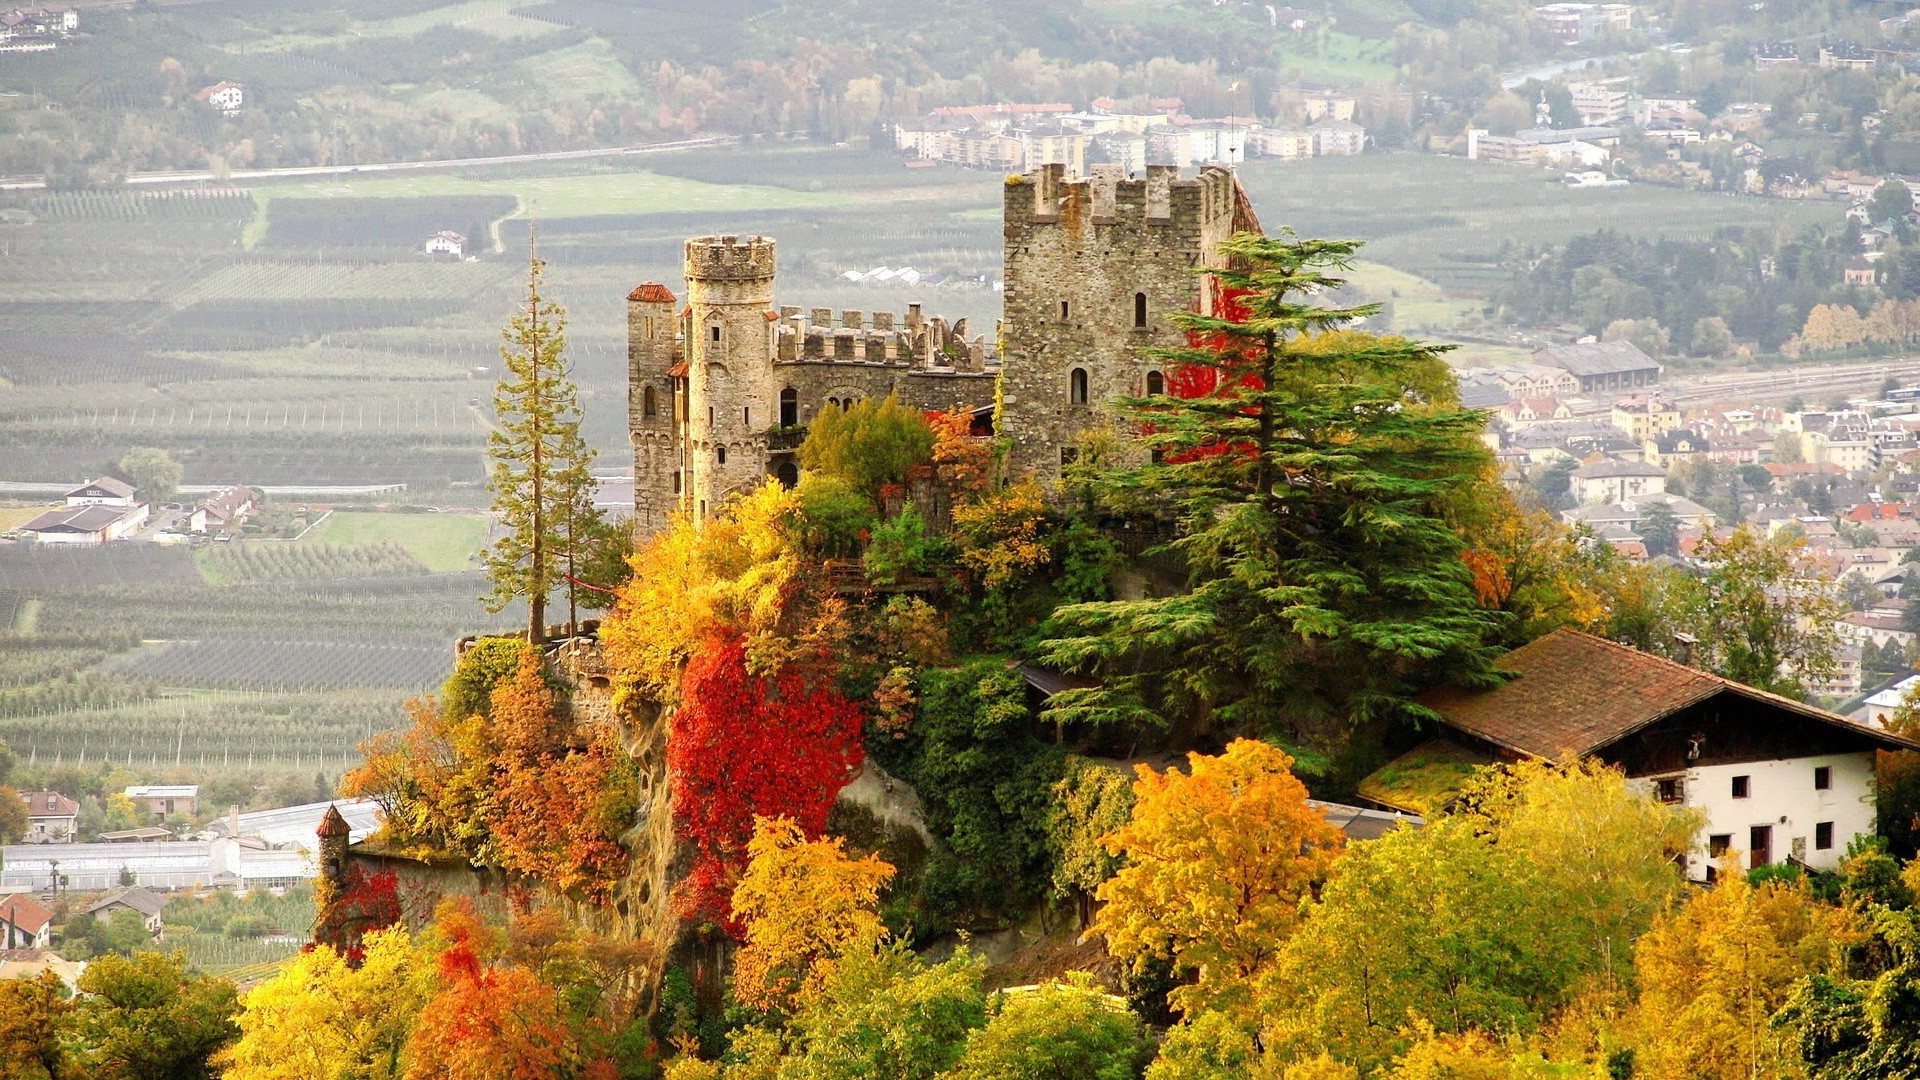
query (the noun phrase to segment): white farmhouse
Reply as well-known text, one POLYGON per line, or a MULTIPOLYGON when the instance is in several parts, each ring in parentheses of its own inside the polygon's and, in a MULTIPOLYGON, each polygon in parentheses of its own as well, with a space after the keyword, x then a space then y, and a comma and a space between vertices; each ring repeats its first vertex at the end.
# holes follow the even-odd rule
POLYGON ((1390 808, 1424 814, 1439 808, 1474 766, 1527 759, 1562 761, 1590 757, 1620 768, 1634 785, 1660 801, 1700 810, 1707 824, 1686 857, 1690 879, 1711 881, 1723 859, 1736 858, 1745 869, 1789 861, 1822 871, 1836 868, 1854 836, 1875 832, 1874 752, 1920 749, 1920 744, 1820 709, 1576 631, 1561 630, 1508 653, 1498 665, 1517 677, 1494 689, 1438 688, 1418 699, 1442 717, 1442 734, 1363 780, 1359 794, 1390 808))

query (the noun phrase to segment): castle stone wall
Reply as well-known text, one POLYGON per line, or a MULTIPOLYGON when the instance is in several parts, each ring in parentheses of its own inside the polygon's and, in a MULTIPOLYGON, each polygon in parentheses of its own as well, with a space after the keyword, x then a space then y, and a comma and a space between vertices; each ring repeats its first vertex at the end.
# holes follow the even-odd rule
POLYGON ((1015 473, 1031 472, 1044 479, 1056 478, 1080 431, 1109 423, 1113 398, 1145 394, 1148 374, 1161 366, 1140 351, 1182 345, 1183 334, 1167 320, 1173 311, 1210 311, 1211 295, 1201 271, 1221 266, 1217 245, 1232 233, 1237 183, 1227 169, 1209 168, 1193 179, 1181 179, 1173 167, 1149 166, 1144 178, 1132 179, 1100 167, 1091 178, 1067 180, 1062 166, 1051 165, 1006 182, 1004 197, 1005 264, 1003 385, 1000 433, 1011 441, 1010 464, 1015 473), (1085 373, 1085 394, 1076 394, 1075 370, 1085 373))

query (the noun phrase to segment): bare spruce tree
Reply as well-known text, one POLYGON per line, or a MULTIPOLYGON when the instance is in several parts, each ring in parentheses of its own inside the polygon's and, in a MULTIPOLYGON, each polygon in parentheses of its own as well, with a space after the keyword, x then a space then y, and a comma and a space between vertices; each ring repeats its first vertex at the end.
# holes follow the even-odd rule
POLYGON ((528 289, 525 304, 503 331, 503 374, 493 397, 497 423, 489 441, 490 487, 503 532, 486 553, 486 567, 494 589, 487 599, 489 611, 500 611, 518 598, 527 602, 529 641, 543 643, 548 595, 564 580, 567 584, 571 609, 575 585, 569 566, 577 537, 592 529, 598 516, 591 502, 592 479, 589 470, 593 455, 580 434, 581 410, 565 356, 566 310, 542 295, 544 262, 534 255, 530 236, 528 289))

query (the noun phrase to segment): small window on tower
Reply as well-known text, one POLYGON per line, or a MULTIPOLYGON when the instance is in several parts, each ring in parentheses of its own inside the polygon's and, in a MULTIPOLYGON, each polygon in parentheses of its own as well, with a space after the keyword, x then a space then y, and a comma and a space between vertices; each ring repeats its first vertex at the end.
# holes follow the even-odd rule
POLYGON ((727 452, 724 446, 716 447, 716 460, 718 464, 722 465, 726 464, 727 458, 727 452))
POLYGON ((1165 380, 1163 374, 1156 370, 1147 372, 1146 381, 1146 392, 1150 397, 1165 394, 1165 380))
POLYGON ((711 341, 717 343, 721 341, 722 329, 719 324, 715 324, 710 327, 710 337, 711 341))
POLYGON ((782 390, 780 397, 780 427, 792 427, 798 424, 797 390, 789 387, 782 390))
POLYGON ((708 423, 710 429, 715 424, 715 412, 713 406, 709 406, 708 413, 708 423))
POLYGON ((1070 404, 1079 405, 1084 405, 1088 403, 1089 397, 1088 374, 1084 368, 1073 368, 1070 373, 1070 404))
POLYGON ((673 481, 672 488, 675 495, 682 494, 682 475, 681 471, 676 469, 673 473, 673 481))
POLYGON ((653 387, 649 386, 643 389, 642 400, 642 416, 644 420, 651 421, 655 419, 657 414, 657 407, 656 392, 653 387))
POLYGON ((1070 316, 1070 305, 1069 301, 1063 300, 1059 303, 1060 320, 1064 322, 1069 320, 1070 316))
POLYGON ((751 428, 750 406, 743 406, 742 412, 743 426, 751 428))
POLYGON ((1134 295, 1133 310, 1133 324, 1135 328, 1147 328, 1147 298, 1145 292, 1138 292, 1134 295))

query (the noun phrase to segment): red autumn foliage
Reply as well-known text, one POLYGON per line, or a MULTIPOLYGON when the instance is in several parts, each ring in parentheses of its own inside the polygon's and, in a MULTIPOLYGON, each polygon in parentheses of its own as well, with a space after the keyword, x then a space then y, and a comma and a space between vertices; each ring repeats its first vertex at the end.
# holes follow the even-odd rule
POLYGON ((667 744, 676 833, 695 848, 695 862, 677 897, 684 915, 720 924, 737 936, 730 909, 730 894, 743 867, 755 816, 792 818, 810 835, 822 833, 835 796, 863 762, 862 715, 859 707, 839 694, 820 667, 789 667, 768 678, 749 674, 744 644, 737 634, 715 633, 691 657, 682 680, 682 706, 675 712, 667 744))
POLYGON ((368 872, 358 866, 350 866, 337 894, 322 895, 312 942, 329 946, 357 967, 363 955, 362 941, 367 933, 394 925, 401 921, 404 913, 396 874, 392 871, 368 872))
MULTIPOLYGON (((1222 391, 1228 375, 1226 368, 1176 364, 1166 373, 1165 391, 1168 396, 1189 400, 1210 396, 1222 391)), ((1245 299, 1254 292, 1248 289, 1223 287, 1214 284, 1219 290, 1212 314, 1218 318, 1243 323, 1252 313, 1245 299)), ((1244 346, 1223 334, 1188 331, 1187 342, 1191 348, 1205 349, 1224 354, 1244 346)), ((1167 461, 1184 462, 1219 455, 1233 449, 1225 444, 1198 447, 1167 455, 1167 461)), ((1241 386, 1257 388, 1260 381, 1256 375, 1244 375, 1240 381, 1241 386)), ((1149 423, 1144 429, 1150 433, 1155 429, 1149 423)))

